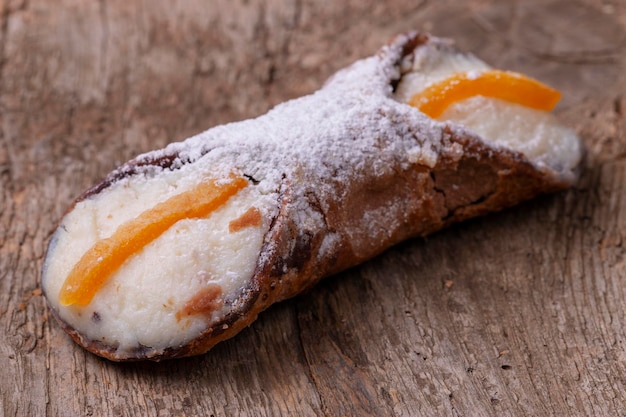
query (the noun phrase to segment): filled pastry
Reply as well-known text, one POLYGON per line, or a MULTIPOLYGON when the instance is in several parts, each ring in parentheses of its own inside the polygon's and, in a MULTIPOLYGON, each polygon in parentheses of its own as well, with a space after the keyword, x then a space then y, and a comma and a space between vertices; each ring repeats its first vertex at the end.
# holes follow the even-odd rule
POLYGON ((281 104, 260 118, 215 127, 187 140, 138 156, 107 176, 104 181, 84 193, 65 215, 51 239, 43 268, 41 283, 51 309, 69 335, 84 348, 112 360, 156 360, 201 354, 250 325, 261 311, 278 301, 295 296, 322 279, 371 258, 400 241, 432 233, 458 221, 505 208, 540 194, 564 189, 574 182, 582 150, 579 138, 549 113, 561 97, 557 91, 520 74, 494 70, 472 55, 460 52, 448 41, 413 33, 399 36, 374 55, 338 72, 317 93, 281 104))

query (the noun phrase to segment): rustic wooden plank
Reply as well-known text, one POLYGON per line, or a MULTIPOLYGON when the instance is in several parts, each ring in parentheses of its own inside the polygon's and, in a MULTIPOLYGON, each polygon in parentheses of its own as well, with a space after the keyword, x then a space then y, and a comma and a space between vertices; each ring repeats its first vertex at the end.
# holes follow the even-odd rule
POLYGON ((0 0, 0 330, 0 416, 61 415, 406 415, 626 415, 625 287, 624 267, 626 144, 624 53, 626 2, 593 0, 467 1, 389 1, 303 2, 298 0, 150 1, 0 0), (557 115, 583 135, 589 154, 577 188, 462 225, 423 240, 408 241, 364 265, 329 279, 307 294, 269 309, 252 327, 203 356, 158 364, 113 364, 85 352, 70 341, 50 318, 37 287, 45 246, 57 220, 74 197, 120 163, 136 155, 217 124, 259 115, 276 103, 313 91, 335 70, 374 51, 393 34, 409 29, 425 29, 454 39, 495 65, 532 74, 560 88, 565 96, 557 115))

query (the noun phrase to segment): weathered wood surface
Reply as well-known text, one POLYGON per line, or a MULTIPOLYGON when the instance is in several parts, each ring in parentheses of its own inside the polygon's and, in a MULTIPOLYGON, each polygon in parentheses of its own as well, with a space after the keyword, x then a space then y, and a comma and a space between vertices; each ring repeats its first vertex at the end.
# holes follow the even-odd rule
POLYGON ((382 415, 508 416, 523 415, 626 415, 626 276, 623 238, 626 234, 626 60, 625 48, 626 2, 591 0, 444 1, 430 2, 420 0, 311 2, 296 0, 184 1, 0 0, 0 379, 0 416, 71 415, 123 416, 382 415), (158 364, 115 364, 97 358, 73 344, 50 317, 37 284, 45 246, 57 220, 74 197, 120 163, 136 155, 223 122, 256 116, 278 102, 313 91, 335 70, 374 51, 392 35, 413 28, 456 38, 459 44, 497 66, 533 74, 561 89, 565 96, 557 115, 581 133, 589 150, 580 183, 574 190, 540 199, 507 212, 472 221, 423 240, 408 241, 364 265, 326 281, 310 293, 271 308, 251 328, 203 356, 158 364))

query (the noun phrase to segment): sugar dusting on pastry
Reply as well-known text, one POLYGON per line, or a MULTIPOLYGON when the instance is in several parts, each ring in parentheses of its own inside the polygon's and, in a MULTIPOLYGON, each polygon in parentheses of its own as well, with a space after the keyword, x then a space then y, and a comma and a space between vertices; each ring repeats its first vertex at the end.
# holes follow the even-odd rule
MULTIPOLYGON (((280 209, 289 215, 300 232, 329 228, 315 256, 332 258, 340 249, 341 237, 327 225, 326 211, 347 196, 336 193, 336 184, 348 184, 363 179, 389 178, 419 166, 426 171, 436 165, 440 156, 460 159, 464 151, 458 143, 444 140, 450 129, 471 131, 489 143, 525 154, 539 169, 562 181, 571 181, 580 153, 578 139, 549 118, 492 102, 487 106, 474 99, 450 107, 440 120, 433 120, 405 103, 412 94, 456 71, 480 71, 489 67, 472 56, 459 54, 444 42, 433 39, 402 59, 407 38, 401 36, 377 55, 358 62, 334 75, 321 90, 311 95, 281 104, 260 118, 216 127, 184 141, 143 155, 110 175, 110 184, 78 202, 61 223, 52 240, 44 267, 42 282, 48 300, 58 316, 86 340, 98 341, 115 351, 109 355, 115 359, 132 358, 135 351, 146 346, 156 356, 168 349, 183 346, 196 338, 213 325, 224 320, 249 284, 256 268, 264 263, 269 255, 261 249, 272 243, 268 232, 280 209), (115 270, 87 306, 61 306, 57 297, 70 270, 90 247, 158 203, 193 188, 206 177, 226 179, 234 173, 249 178, 251 183, 205 219, 182 219, 115 270), (502 112, 507 125, 516 126, 517 115, 538 125, 529 140, 518 141, 492 120, 502 112), (167 168, 135 161, 155 161, 172 158, 167 168), (286 187, 290 193, 280 206, 286 187)), ((351 249, 358 260, 375 254, 377 242, 384 242, 411 219, 403 214, 405 195, 395 195, 363 209, 358 218, 345 219, 345 235, 356 237, 351 249), (402 213, 384 222, 387 213, 402 213), (356 236, 366 237, 362 246, 356 236)), ((286 275, 294 266, 286 262, 279 266, 286 275)), ((527 133, 522 122, 513 133, 527 133)))

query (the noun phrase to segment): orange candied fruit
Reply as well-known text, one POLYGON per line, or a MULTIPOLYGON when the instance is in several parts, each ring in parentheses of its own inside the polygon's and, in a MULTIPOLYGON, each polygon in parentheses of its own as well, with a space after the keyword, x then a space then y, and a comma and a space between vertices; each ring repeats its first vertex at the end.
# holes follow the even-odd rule
POLYGON ((197 187, 176 195, 146 211, 135 218, 123 224, 109 237, 98 241, 86 252, 70 272, 63 285, 59 297, 61 305, 88 305, 107 279, 129 258, 157 238, 177 222, 183 219, 205 217, 220 207, 239 191, 248 185, 246 178, 233 176, 229 182, 219 183, 213 180, 200 183, 197 187))
POLYGON ((455 103, 477 95, 499 99, 542 111, 551 111, 559 101, 561 97, 560 92, 536 80, 515 72, 495 70, 474 73, 457 73, 439 82, 433 84, 413 96, 408 103, 432 118, 439 118, 449 106, 455 103))

